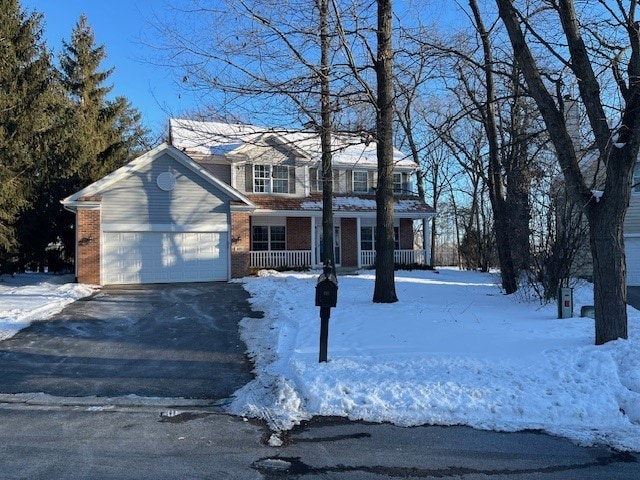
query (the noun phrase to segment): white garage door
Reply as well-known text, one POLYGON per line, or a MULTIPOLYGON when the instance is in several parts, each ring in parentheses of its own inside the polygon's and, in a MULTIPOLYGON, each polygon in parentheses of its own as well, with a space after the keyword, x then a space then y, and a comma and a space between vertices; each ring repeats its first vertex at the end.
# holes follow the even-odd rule
POLYGON ((627 271, 627 284, 631 286, 640 286, 640 238, 634 237, 625 237, 624 241, 625 243, 625 252, 627 271))
POLYGON ((227 234, 216 232, 104 232, 102 248, 102 284, 131 284, 214 281, 228 280, 227 234))

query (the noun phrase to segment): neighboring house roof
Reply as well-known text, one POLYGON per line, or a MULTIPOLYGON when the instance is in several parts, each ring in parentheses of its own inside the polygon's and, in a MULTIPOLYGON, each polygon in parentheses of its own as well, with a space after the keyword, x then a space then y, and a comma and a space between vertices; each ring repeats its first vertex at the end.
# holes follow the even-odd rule
POLYGON ((71 209, 88 203, 82 199, 89 199, 95 202, 99 201, 99 196, 104 190, 125 177, 132 174, 164 154, 168 154, 175 160, 189 169, 217 188, 226 193, 237 206, 241 205, 251 209, 256 208, 255 204, 240 192, 215 177, 187 155, 169 144, 164 143, 149 151, 108 175, 61 201, 64 206, 71 209))
MULTIPOLYGON (((247 146, 263 144, 270 139, 288 146, 299 156, 313 162, 321 162, 321 148, 320 137, 317 132, 286 130, 281 130, 248 125, 197 121, 185 119, 170 119, 170 139, 172 145, 186 152, 207 155, 240 155, 247 146)), ((377 154, 375 141, 366 140, 357 135, 332 133, 332 160, 334 166, 371 168, 377 166, 377 154)), ((394 163, 396 168, 412 170, 417 169, 417 164, 399 150, 394 149, 394 163)))
MULTIPOLYGON (((311 213, 322 213, 322 194, 313 194, 309 197, 287 197, 267 195, 252 195, 251 199, 261 212, 278 212, 298 215, 303 214, 307 216, 311 213)), ((369 213, 374 217, 376 212, 376 201, 375 196, 338 195, 333 197, 332 205, 334 215, 357 212, 365 214, 369 213)), ((423 201, 415 197, 394 197, 394 213, 396 217, 419 218, 429 218, 435 215, 435 210, 423 201)))

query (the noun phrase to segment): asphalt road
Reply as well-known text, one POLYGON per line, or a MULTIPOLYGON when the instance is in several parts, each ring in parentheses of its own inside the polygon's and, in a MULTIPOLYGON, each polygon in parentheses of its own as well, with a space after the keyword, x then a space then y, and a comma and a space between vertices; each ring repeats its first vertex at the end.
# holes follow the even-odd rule
POLYGON ((65 397, 99 396, 104 397, 135 395, 146 397, 179 397, 209 399, 227 398, 236 390, 251 380, 250 365, 244 355, 246 347, 238 336, 238 322, 244 317, 262 315, 251 311, 247 301, 248 295, 239 283, 211 283, 134 286, 102 289, 98 294, 71 304, 50 320, 34 323, 10 339, 0 342, 0 393, 7 394, 38 392, 65 397))
POLYGON ((571 480, 640 479, 640 466, 637 455, 613 452, 606 448, 581 448, 563 439, 533 432, 501 433, 480 431, 465 427, 427 427, 405 428, 384 424, 368 424, 328 418, 314 420, 293 430, 283 437, 284 445, 276 448, 267 444, 271 434, 261 424, 236 417, 196 410, 126 409, 104 405, 97 407, 41 407, 4 404, 0 409, 0 478, 7 480, 20 479, 168 479, 265 480, 288 479, 314 480, 399 479, 454 479, 475 480, 554 479, 571 480))

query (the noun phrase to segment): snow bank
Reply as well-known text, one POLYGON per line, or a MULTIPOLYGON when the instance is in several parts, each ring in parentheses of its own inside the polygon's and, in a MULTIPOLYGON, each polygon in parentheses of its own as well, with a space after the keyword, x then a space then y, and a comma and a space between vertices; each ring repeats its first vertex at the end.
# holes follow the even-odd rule
POLYGON ((32 273, 34 274, 20 274, 13 277, 9 276, 0 276, 0 340, 10 338, 20 330, 30 325, 33 321, 46 319, 62 310, 68 304, 78 299, 92 294, 95 288, 88 285, 69 283, 73 280, 73 276, 57 276, 32 273))
MULTIPOLYGON (((329 363, 318 364, 319 314, 313 298, 317 274, 263 272, 261 277, 243 279, 254 309, 265 311, 265 319, 243 319, 241 332, 256 366, 257 379, 237 392, 231 412, 267 419, 273 429, 286 429, 315 415, 335 415, 370 421, 386 421, 405 426, 428 424, 447 425, 465 424, 476 428, 507 431, 538 429, 573 439, 582 444, 604 443, 623 450, 640 450, 640 312, 629 307, 629 340, 620 340, 598 347, 594 346, 594 328, 592 318, 557 319, 556 306, 524 302, 513 296, 502 296, 493 275, 444 269, 439 272, 396 272, 396 289, 400 302, 393 304, 372 304, 374 278, 371 273, 339 277, 338 307, 332 310, 329 333, 329 363)), ((584 284, 575 293, 575 312, 594 298, 590 286, 584 284)))

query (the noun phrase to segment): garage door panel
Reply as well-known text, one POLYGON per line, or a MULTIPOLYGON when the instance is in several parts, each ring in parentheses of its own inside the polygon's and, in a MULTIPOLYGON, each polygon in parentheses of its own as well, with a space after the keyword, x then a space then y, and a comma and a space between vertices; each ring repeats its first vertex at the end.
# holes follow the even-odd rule
POLYGON ((226 233, 212 232, 105 232, 103 236, 103 284, 188 282, 228 280, 228 270, 226 233))

